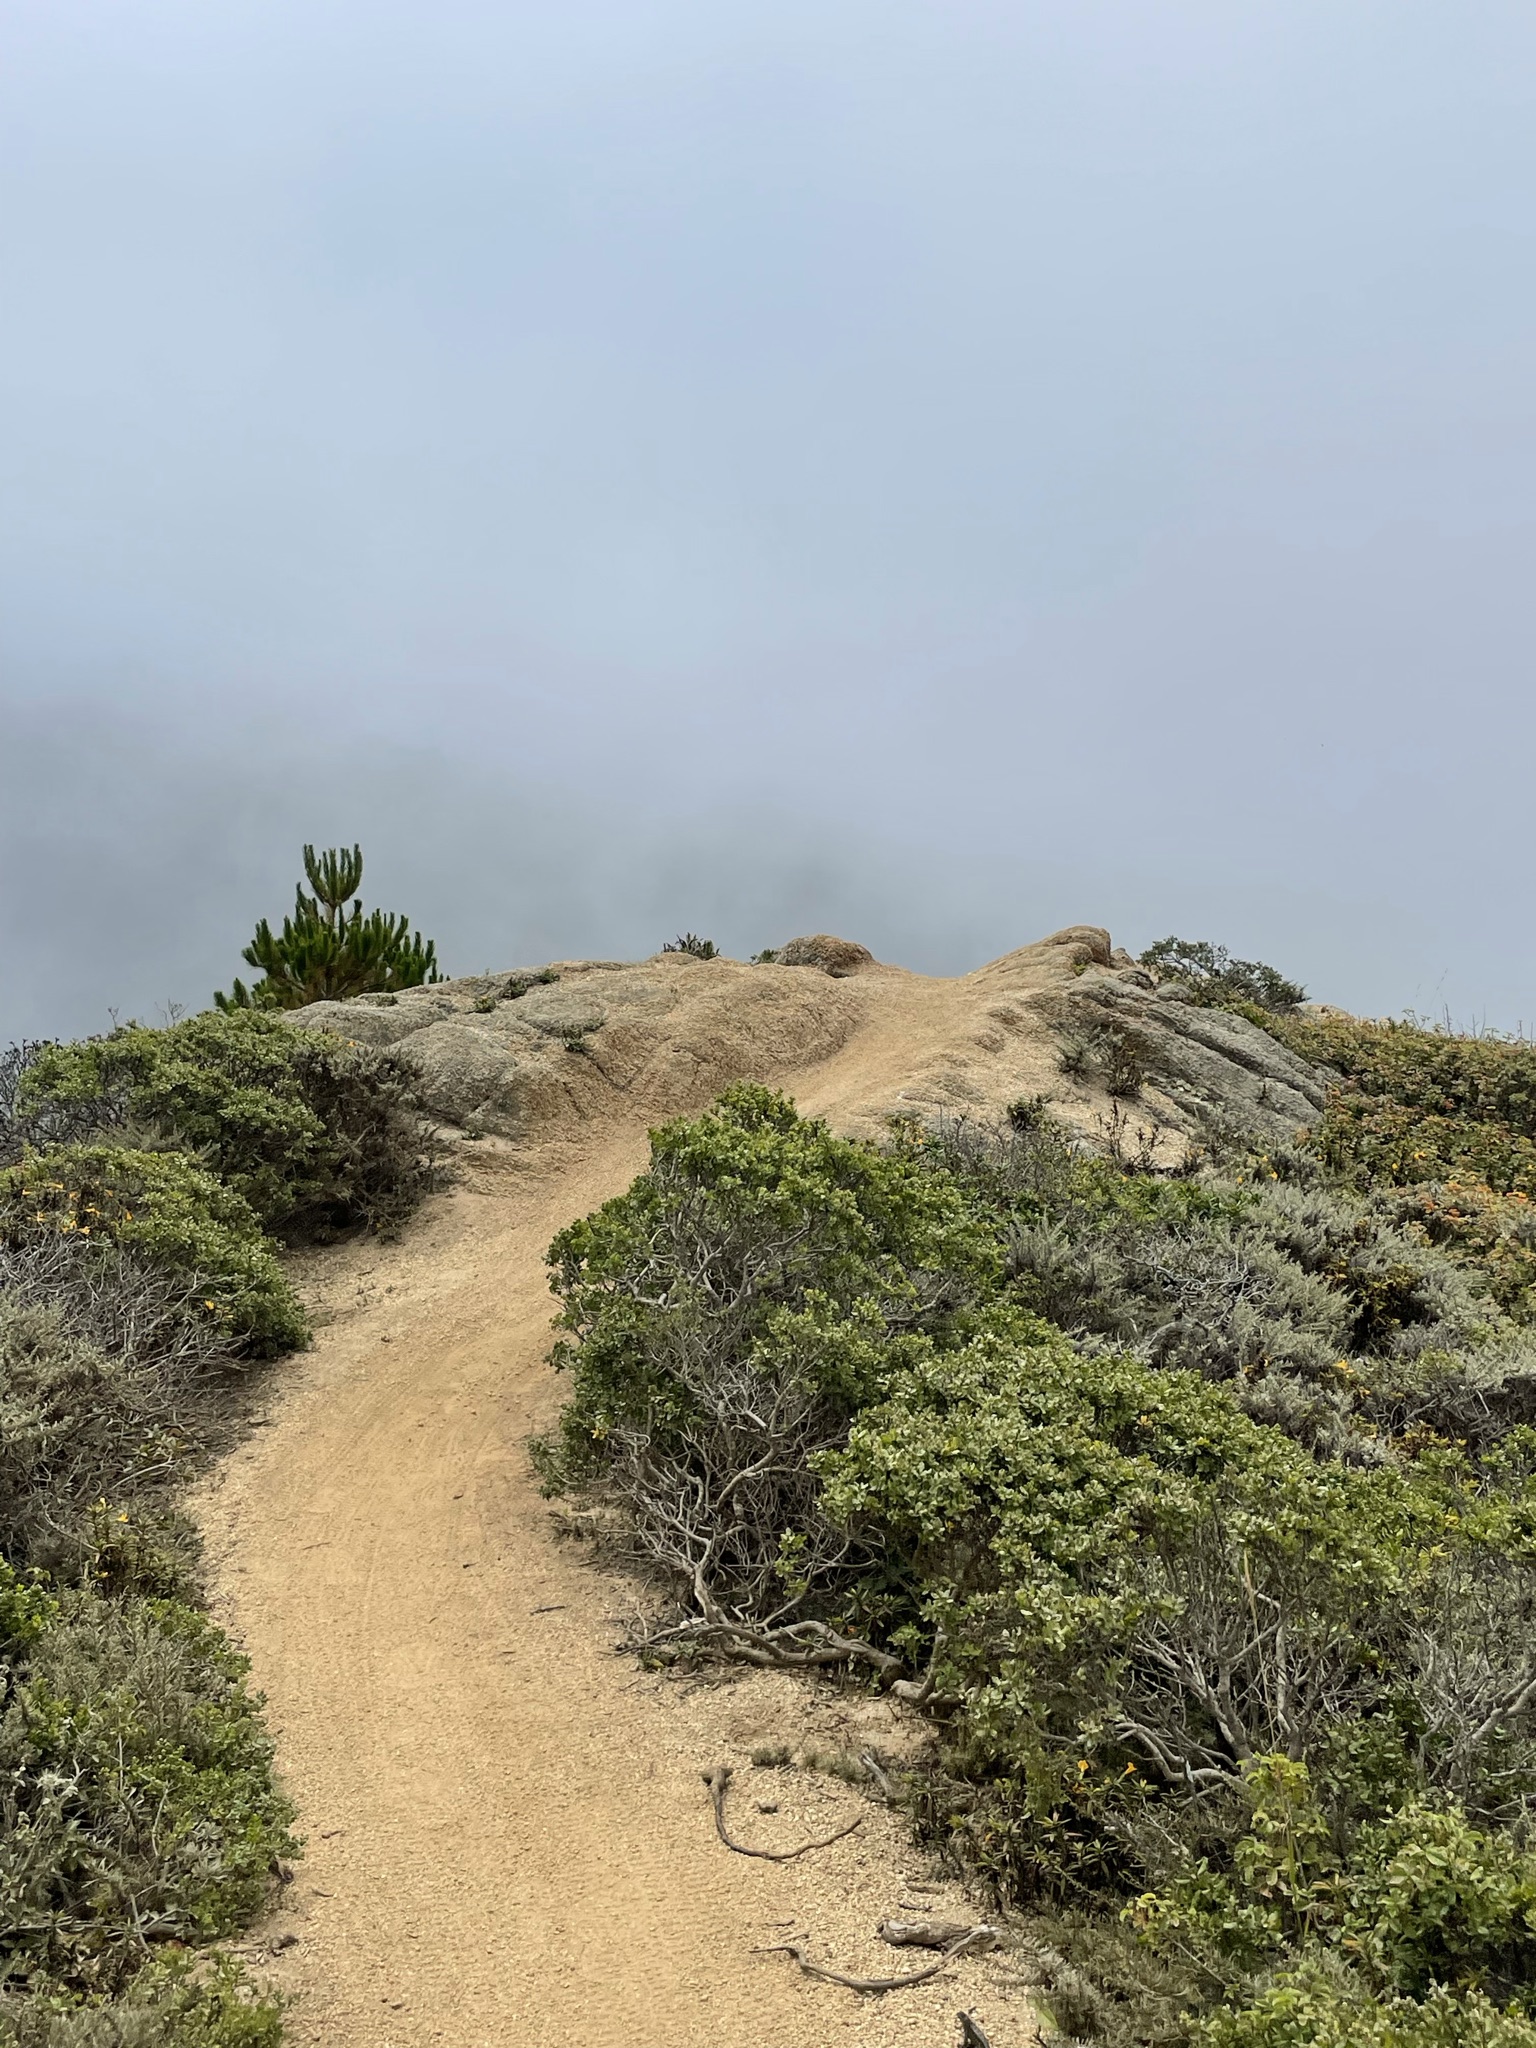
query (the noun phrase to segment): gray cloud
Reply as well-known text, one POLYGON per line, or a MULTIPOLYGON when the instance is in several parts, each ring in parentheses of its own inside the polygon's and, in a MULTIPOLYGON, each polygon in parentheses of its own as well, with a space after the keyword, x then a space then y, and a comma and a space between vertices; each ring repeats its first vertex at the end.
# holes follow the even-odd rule
POLYGON ((722 9, 691 0, 575 0, 563 7, 162 0, 14 0, 0 100, 0 257, 12 310, 0 348, 0 1030, 79 1030, 226 982, 255 915, 284 907, 302 839, 364 839, 370 895, 410 909, 459 968, 561 953, 647 951, 683 923, 744 951, 807 927, 841 928, 910 965, 953 971, 1068 920, 1108 921, 1135 944, 1174 929, 1221 937, 1360 1007, 1536 1019, 1528 850, 1536 430, 1528 379, 1536 306, 1530 251, 1536 21, 1517 5, 1223 7, 845 0, 722 9))

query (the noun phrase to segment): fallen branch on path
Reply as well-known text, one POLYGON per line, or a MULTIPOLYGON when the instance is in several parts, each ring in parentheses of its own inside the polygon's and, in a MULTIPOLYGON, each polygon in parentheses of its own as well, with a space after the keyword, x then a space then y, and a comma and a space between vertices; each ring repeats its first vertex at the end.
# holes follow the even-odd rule
MULTIPOLYGON (((726 1656, 766 1668, 808 1671, 861 1661, 886 1678, 904 1669, 901 1659, 858 1639, 843 1635, 821 1621, 801 1621, 776 1627, 758 1626, 731 1620, 711 1601, 705 1613, 639 1639, 634 1646, 640 1653, 667 1660, 698 1650, 713 1649, 726 1656)), ((696 1595, 703 1601, 707 1596, 701 1584, 696 1595)))
POLYGON ((718 1835, 724 1845, 736 1853, 771 1861, 789 1861, 811 1851, 829 1846, 848 1835, 862 1825, 862 1814, 829 1836, 806 1842, 789 1850, 778 1851, 744 1845, 733 1839, 726 1828, 724 1816, 725 1795, 733 1775, 730 1765, 722 1764, 703 1774, 703 1781, 709 1789, 718 1835))
POLYGON ((804 1974, 864 1994, 881 1994, 918 1985, 931 1980, 943 1972, 954 1958, 969 1944, 976 1930, 972 1930, 949 1945, 937 1961, 921 1970, 900 1977, 860 1978, 828 1968, 810 1960, 803 1945, 796 1943, 777 1944, 757 1949, 754 1953, 788 1953, 794 1957, 804 1974))

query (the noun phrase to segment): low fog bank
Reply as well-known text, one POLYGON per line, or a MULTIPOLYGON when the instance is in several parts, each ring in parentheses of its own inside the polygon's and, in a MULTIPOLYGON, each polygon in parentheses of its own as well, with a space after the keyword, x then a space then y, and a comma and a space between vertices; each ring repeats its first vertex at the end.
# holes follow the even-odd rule
POLYGON ((1157 863, 1155 813, 1142 851, 1107 844, 1085 799, 1082 828, 1034 859, 997 851, 954 801, 925 819, 906 813, 881 831, 878 802, 850 803, 841 821, 825 803, 714 789, 702 778, 637 772, 632 791, 534 784, 399 742, 192 731, 83 704, 7 712, 10 742, 0 758, 0 1038, 79 1035, 109 1028, 113 1015, 160 1021, 172 1004, 201 1008, 235 973, 257 915, 279 918, 292 901, 302 841, 364 844, 366 902, 406 912, 434 939, 447 972, 469 972, 572 956, 641 957, 690 928, 739 958, 804 931, 830 929, 864 941, 880 957, 931 973, 958 973, 1069 922, 1103 922, 1134 949, 1169 931, 1218 939, 1300 976, 1315 993, 1373 1013, 1407 1009, 1511 1026, 1536 1008, 1505 958, 1483 953, 1465 920, 1411 920, 1381 905, 1212 863, 1204 873, 1157 863))

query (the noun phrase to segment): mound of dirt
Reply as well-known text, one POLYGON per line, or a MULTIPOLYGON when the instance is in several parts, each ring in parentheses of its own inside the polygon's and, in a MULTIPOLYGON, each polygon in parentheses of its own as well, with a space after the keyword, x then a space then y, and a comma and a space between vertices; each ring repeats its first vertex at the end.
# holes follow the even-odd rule
POLYGON ((1061 1118, 1091 1139, 1132 1116, 1165 1148, 1213 1124, 1281 1139, 1320 1114, 1324 1093, 1313 1071, 1246 1019, 1194 1006, 1176 986, 1158 987, 1099 927, 1072 926, 956 979, 924 976, 877 962, 865 947, 824 935, 797 941, 769 965, 664 953, 644 962, 566 961, 541 969, 458 979, 399 994, 312 1005, 293 1018, 372 1045, 397 1046, 421 1076, 424 1102, 447 1126, 528 1143, 638 1114, 653 1119, 698 1109, 735 1078, 777 1083, 796 1075, 800 1092, 824 1100, 840 1128, 876 1134, 891 1115, 1000 1117, 1020 1097, 1045 1096, 1061 1118))

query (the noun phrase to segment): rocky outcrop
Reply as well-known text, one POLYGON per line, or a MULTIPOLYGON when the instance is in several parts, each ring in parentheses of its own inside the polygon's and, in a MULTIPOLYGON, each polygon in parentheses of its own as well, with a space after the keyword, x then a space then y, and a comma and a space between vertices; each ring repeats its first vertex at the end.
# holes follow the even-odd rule
POLYGON ((397 1047, 421 1077, 423 1101, 443 1122, 475 1132, 519 1138, 601 1118, 621 1096, 659 1117, 698 1107, 734 1079, 769 1079, 827 1056, 845 1042, 860 1015, 838 986, 788 970, 668 953, 638 965, 607 961, 561 962, 547 969, 457 979, 403 993, 316 1004, 294 1013, 294 1022, 337 1032, 361 1043, 397 1047))
POLYGON ((776 960, 779 965, 814 967, 835 978, 845 977, 875 964, 873 954, 863 945, 827 934, 818 934, 794 939, 778 950, 776 960))
POLYGON ((1326 1101, 1326 1078, 1254 1023, 1230 1012, 1196 1005, 1179 983, 1158 984, 1135 964, 1082 975, 1045 1010, 1069 1045, 1075 1033, 1092 1066, 1094 1038, 1107 1050, 1116 1040, 1127 1049, 1153 1091, 1162 1096, 1177 1121, 1188 1130, 1242 1132, 1278 1142, 1319 1118, 1326 1101))
POLYGON ((520 1141, 555 1137, 636 1107, 655 1119, 699 1109, 733 1079, 792 1080, 798 1101, 842 1130, 880 1137, 891 1116, 1001 1118, 1014 1101, 1039 1096, 1090 1144, 1116 1143, 1130 1121, 1138 1148, 1171 1165, 1197 1135, 1238 1128, 1277 1141, 1316 1119, 1325 1098, 1319 1075, 1246 1019, 1195 1006, 1177 986, 1158 986, 1096 927, 1075 925, 954 979, 923 976, 877 962, 863 946, 823 936, 796 942, 771 963, 752 964, 666 952, 645 962, 573 961, 307 1008, 293 1018, 377 1046, 396 1046, 420 1076, 423 1101, 446 1126, 520 1141))

